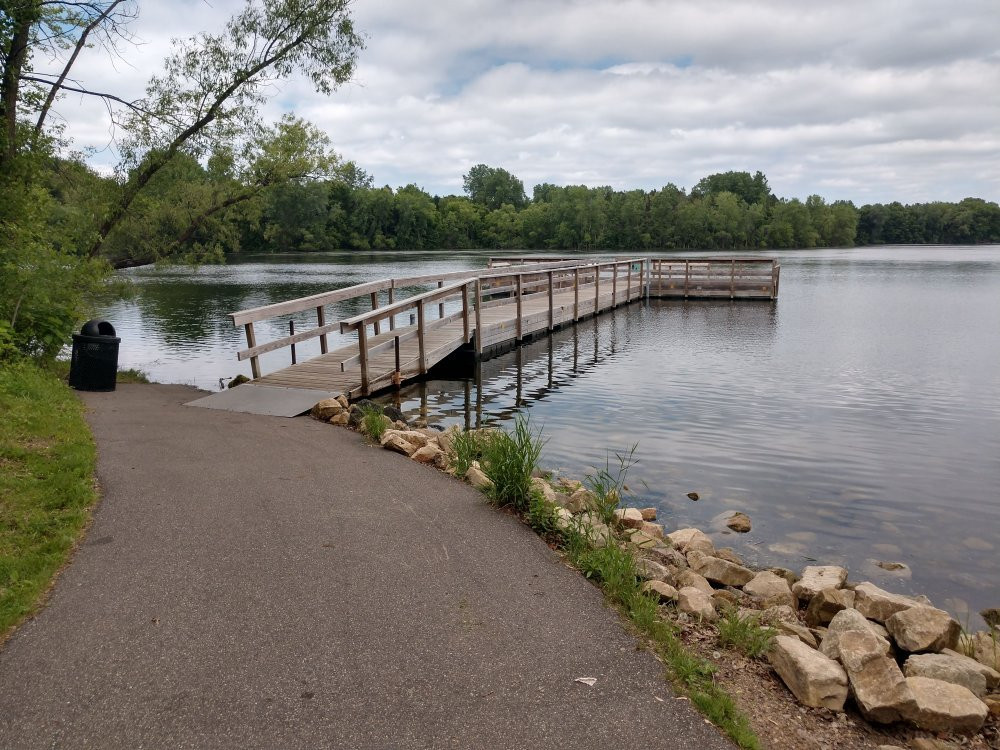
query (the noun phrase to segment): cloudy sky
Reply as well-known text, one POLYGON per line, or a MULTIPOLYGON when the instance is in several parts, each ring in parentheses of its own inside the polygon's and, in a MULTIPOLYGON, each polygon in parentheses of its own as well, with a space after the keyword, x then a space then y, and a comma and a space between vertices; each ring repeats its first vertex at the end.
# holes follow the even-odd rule
MULTIPOLYGON (((839 0, 833 3, 784 0, 354 0, 353 17, 368 39, 354 80, 329 98, 315 95, 303 81, 287 81, 272 99, 270 118, 290 109, 326 130, 341 153, 367 170, 380 186, 414 183, 435 194, 461 193, 461 176, 476 163, 505 167, 530 187, 541 182, 653 189, 671 182, 688 189, 706 174, 729 170, 764 171, 777 195, 803 198, 810 194, 861 202, 957 200, 970 195, 1000 201, 1000 1, 992 0, 839 0)), ((141 44, 112 65, 96 49, 77 66, 77 76, 93 88, 139 97, 145 80, 169 51, 171 38, 221 28, 240 0, 140 0, 140 16, 132 27, 141 44)), ((70 98, 60 104, 76 148, 95 147, 94 163, 105 168, 114 162, 107 116, 100 106, 70 98)))

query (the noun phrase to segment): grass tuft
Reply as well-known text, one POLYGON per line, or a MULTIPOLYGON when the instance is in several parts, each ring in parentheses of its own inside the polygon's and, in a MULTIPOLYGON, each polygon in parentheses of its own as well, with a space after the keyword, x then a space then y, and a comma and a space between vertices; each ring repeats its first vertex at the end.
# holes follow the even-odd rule
POLYGON ((618 468, 613 468, 609 456, 606 461, 606 467, 595 474, 585 477, 584 484, 595 496, 595 510, 606 524, 612 524, 614 517, 614 512, 619 506, 626 492, 626 479, 629 471, 638 461, 633 457, 639 444, 635 443, 625 454, 615 454, 618 464, 618 468))
POLYGON ((383 434, 392 424, 389 418, 385 416, 379 406, 372 404, 363 404, 360 409, 362 415, 360 425, 360 431, 374 441, 379 442, 383 434))
POLYGON ((455 434, 452 444, 453 463, 457 476, 463 477, 471 466, 473 461, 477 461, 482 458, 484 446, 489 434, 481 431, 463 431, 455 434))
POLYGON ((493 500, 501 504, 511 504, 516 509, 523 512, 529 509, 532 473, 536 468, 544 443, 539 434, 532 432, 528 419, 519 416, 515 419, 513 432, 497 429, 489 433, 482 445, 481 462, 484 474, 493 482, 491 493, 493 500))
POLYGON ((53 372, 23 363, 0 368, 0 463, 0 640, 16 625, 34 611, 54 576, 64 563, 90 516, 90 510, 96 499, 94 484, 95 446, 83 416, 83 405, 53 372))
POLYGON ((770 647, 777 632, 774 628, 762 624, 758 614, 750 614, 740 618, 736 607, 729 607, 724 613, 718 624, 719 642, 721 646, 739 651, 749 658, 758 659, 764 656, 770 647))

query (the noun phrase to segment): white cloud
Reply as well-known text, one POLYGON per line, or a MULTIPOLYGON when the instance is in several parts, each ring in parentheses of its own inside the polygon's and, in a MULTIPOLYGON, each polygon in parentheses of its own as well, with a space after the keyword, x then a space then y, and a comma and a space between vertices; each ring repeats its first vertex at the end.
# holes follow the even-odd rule
MULTIPOLYGON (((328 131, 341 152, 374 174, 378 184, 416 183, 435 193, 460 192, 462 174, 478 161, 506 167, 530 185, 543 181, 651 188, 671 182, 688 187, 708 173, 730 169, 763 170, 779 195, 804 197, 811 193, 860 201, 956 200, 969 195, 1000 199, 1000 62, 1000 18, 993 0, 844 2, 821 5, 790 0, 652 0, 446 1, 419 5, 401 0, 356 0, 353 14, 370 37, 354 80, 328 99, 317 96, 304 81, 288 81, 265 113, 273 118, 287 105, 328 131)), ((136 96, 169 48, 169 37, 219 29, 238 2, 145 3, 135 32, 148 43, 115 70, 93 53, 76 73, 92 86, 136 96)), ((67 99, 61 106, 77 146, 107 144, 109 122, 100 107, 67 99)))

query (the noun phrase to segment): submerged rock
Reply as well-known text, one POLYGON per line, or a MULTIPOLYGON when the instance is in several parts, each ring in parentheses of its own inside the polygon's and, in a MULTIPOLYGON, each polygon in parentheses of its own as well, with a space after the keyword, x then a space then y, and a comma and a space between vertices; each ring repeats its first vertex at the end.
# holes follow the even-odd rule
POLYGON ((747 515, 741 512, 735 512, 726 522, 726 526, 730 529, 738 533, 747 533, 752 530, 751 520, 747 515))

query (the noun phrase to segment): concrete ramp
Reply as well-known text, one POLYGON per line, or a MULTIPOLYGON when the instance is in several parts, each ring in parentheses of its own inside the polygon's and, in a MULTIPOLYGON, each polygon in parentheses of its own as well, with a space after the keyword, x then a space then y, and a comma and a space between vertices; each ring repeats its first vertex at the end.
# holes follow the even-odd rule
POLYGON ((318 401, 339 395, 341 391, 334 392, 325 390, 303 389, 245 383, 239 386, 212 394, 187 403, 185 405, 236 412, 285 417, 295 417, 307 411, 318 401))

